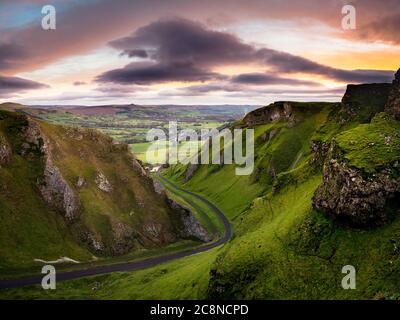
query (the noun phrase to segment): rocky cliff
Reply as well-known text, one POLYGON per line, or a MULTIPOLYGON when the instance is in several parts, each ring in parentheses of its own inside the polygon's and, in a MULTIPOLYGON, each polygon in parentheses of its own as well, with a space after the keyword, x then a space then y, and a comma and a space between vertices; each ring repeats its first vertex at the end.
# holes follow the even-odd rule
MULTIPOLYGON (((399 117, 400 89, 400 72, 397 72, 393 84, 377 84, 353 86, 349 86, 343 100, 344 109, 352 116, 347 121, 353 121, 352 129, 339 133, 330 143, 330 148, 323 169, 323 182, 315 193, 313 200, 314 207, 324 211, 334 218, 355 226, 365 226, 369 227, 386 222, 393 216, 400 213, 400 122, 396 121, 399 117), (369 117, 373 117, 369 122, 364 123, 369 117), (362 122, 355 127, 356 121, 362 122)), ((316 145, 316 155, 319 149, 316 145)))
POLYGON ((395 75, 395 79, 393 81, 390 93, 384 110, 391 114, 398 120, 400 120, 400 68, 395 75))
POLYGON ((287 120, 289 123, 293 124, 295 121, 295 112, 293 108, 293 104, 290 102, 276 102, 272 104, 263 108, 258 109, 251 112, 244 117, 243 121, 246 126, 253 126, 261 124, 283 120, 287 120))
POLYGON ((323 170, 323 182, 317 190, 313 199, 313 204, 317 209, 321 209, 334 218, 346 223, 356 226, 372 226, 381 224, 389 220, 385 209, 387 204, 393 199, 399 199, 400 195, 400 177, 397 169, 400 169, 399 164, 397 160, 392 163, 388 163, 376 172, 368 175, 362 169, 352 166, 344 158, 342 153, 336 143, 332 143, 328 158, 323 170))
POLYGON ((196 218, 194 214, 191 209, 179 203, 173 199, 168 195, 167 191, 163 185, 158 181, 154 179, 154 188, 156 192, 166 199, 173 209, 180 213, 180 219, 183 226, 181 230, 181 236, 185 238, 196 238, 202 241, 208 242, 214 239, 202 226, 196 218))
POLYGON ((392 89, 392 85, 388 83, 348 85, 345 93, 342 99, 342 116, 345 121, 357 121, 361 123, 366 123, 370 122, 374 115, 380 112, 384 111, 389 95, 390 90, 392 89))
POLYGON ((52 148, 50 143, 46 136, 42 132, 38 123, 27 117, 26 120, 26 125, 22 128, 21 135, 24 141, 21 146, 21 154, 29 160, 34 158, 35 152, 40 154, 44 161, 44 167, 43 174, 37 178, 37 186, 45 202, 50 206, 61 212, 66 219, 70 221, 77 218, 79 216, 80 204, 79 198, 77 194, 64 178, 59 169, 54 163, 52 153, 52 148))

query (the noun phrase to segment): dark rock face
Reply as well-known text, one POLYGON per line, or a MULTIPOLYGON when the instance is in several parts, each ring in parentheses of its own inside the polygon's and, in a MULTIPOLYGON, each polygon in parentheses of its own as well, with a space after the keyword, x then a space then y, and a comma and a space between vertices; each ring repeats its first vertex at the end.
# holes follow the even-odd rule
POLYGON ((320 141, 312 141, 311 144, 312 156, 311 160, 311 164, 315 164, 322 165, 326 157, 329 150, 330 144, 326 142, 320 141))
POLYGON ((2 166, 6 166, 9 162, 11 158, 12 152, 12 151, 7 141, 1 135, 0 137, 0 169, 2 166))
POLYGON ((395 79, 393 81, 392 86, 387 103, 384 110, 391 114, 396 118, 394 119, 400 120, 400 68, 395 75, 395 79))
POLYGON ((186 171, 185 176, 185 177, 184 181, 187 182, 192 178, 194 174, 197 170, 199 167, 199 165, 197 164, 191 164, 186 171))
MULTIPOLYGON (((330 157, 330 160, 325 163, 323 173, 323 183, 317 190, 313 199, 313 204, 315 208, 320 209, 337 219, 355 226, 370 226, 384 223, 387 220, 384 209, 387 201, 397 196, 400 189, 400 177, 393 177, 390 173, 390 168, 384 168, 379 172, 367 177, 359 169, 351 168, 343 161, 330 157)), ((331 155, 335 153, 335 145, 334 144, 329 152, 331 155)))
POLYGON ((181 236, 185 238, 192 237, 198 238, 200 241, 208 242, 212 240, 212 238, 197 220, 193 213, 192 213, 190 209, 180 204, 172 199, 169 199, 169 202, 172 208, 179 213, 182 224, 183 224, 183 228, 181 232, 181 236))
POLYGON ((45 202, 51 206, 62 212, 67 220, 73 220, 79 216, 79 211, 80 205, 78 197, 63 177, 60 171, 53 163, 52 159, 47 156, 45 169, 44 174, 44 183, 39 185, 39 189, 45 202))
POLYGON ((400 69, 396 72, 395 77, 395 79, 393 81, 393 85, 400 85, 400 69))
POLYGON ((181 223, 181 228, 180 235, 184 238, 195 237, 202 241, 207 242, 211 241, 213 238, 208 233, 201 225, 194 215, 190 209, 183 205, 168 197, 168 195, 163 185, 157 180, 153 180, 153 184, 155 192, 161 195, 169 204, 172 209, 177 212, 181 223))
POLYGON ((135 238, 133 229, 129 225, 119 222, 114 224, 113 223, 112 229, 113 227, 113 238, 112 253, 118 255, 126 253, 134 246, 134 238, 135 238))
POLYGON ((345 93, 342 99, 342 109, 345 116, 344 122, 351 119, 358 118, 360 122, 365 123, 370 122, 374 115, 385 110, 385 106, 387 102, 392 85, 389 83, 380 83, 376 84, 348 85, 345 93))
POLYGON ((292 106, 289 102, 277 102, 273 104, 263 108, 258 109, 247 114, 244 120, 246 126, 251 126, 283 120, 288 120, 288 126, 293 126, 295 123, 295 113, 292 106))
POLYGON ((63 177, 59 169, 54 165, 51 152, 51 147, 49 142, 43 133, 42 133, 38 124, 32 120, 28 119, 26 128, 23 134, 25 141, 21 146, 23 155, 29 159, 33 157, 34 152, 40 152, 45 160, 43 178, 38 181, 38 187, 45 202, 52 207, 63 213, 65 218, 70 221, 78 217, 80 208, 79 198, 63 177))

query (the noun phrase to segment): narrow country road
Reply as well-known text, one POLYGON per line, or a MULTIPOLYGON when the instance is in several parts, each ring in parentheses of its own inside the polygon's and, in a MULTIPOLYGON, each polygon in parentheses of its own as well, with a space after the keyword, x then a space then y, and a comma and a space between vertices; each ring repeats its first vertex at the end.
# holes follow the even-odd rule
MULTIPOLYGON (((182 189, 170 181, 160 175, 157 176, 163 183, 168 184, 179 191, 190 195, 205 203, 208 207, 214 211, 224 225, 225 232, 223 237, 216 241, 208 244, 202 245, 196 248, 173 253, 144 260, 132 262, 128 262, 110 265, 98 266, 86 269, 69 271, 57 273, 56 277, 57 281, 62 281, 103 274, 115 272, 121 272, 132 271, 152 267, 166 262, 185 257, 210 250, 223 244, 231 238, 233 234, 232 228, 229 222, 220 209, 203 197, 192 192, 182 189)), ((0 289, 13 288, 30 285, 41 284, 41 280, 44 275, 40 274, 40 275, 17 279, 4 280, 0 280, 0 289)))

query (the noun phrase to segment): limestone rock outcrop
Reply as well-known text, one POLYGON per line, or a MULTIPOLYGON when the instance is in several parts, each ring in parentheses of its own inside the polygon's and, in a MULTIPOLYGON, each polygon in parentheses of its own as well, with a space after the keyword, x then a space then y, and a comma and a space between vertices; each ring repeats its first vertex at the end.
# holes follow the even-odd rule
POLYGON ((21 146, 21 153, 28 159, 32 159, 39 154, 41 156, 45 159, 44 169, 42 177, 37 182, 38 188, 45 202, 50 206, 63 213, 64 217, 68 220, 73 220, 79 216, 80 206, 79 198, 72 188, 64 178, 52 159, 52 155, 50 142, 41 130, 38 124, 27 117, 27 125, 23 133, 24 142, 21 146))
POLYGON ((180 215, 181 220, 183 225, 183 228, 181 232, 181 236, 185 238, 192 237, 198 238, 200 241, 208 242, 212 240, 212 237, 208 233, 201 225, 189 208, 177 202, 172 199, 169 199, 169 202, 172 208, 177 211, 180 215))
POLYGON ((99 189, 107 193, 111 192, 113 189, 112 185, 111 184, 103 173, 99 171, 96 176, 95 182, 99 189))
POLYGON ((49 157, 47 157, 46 162, 44 173, 44 182, 39 184, 39 189, 43 198, 45 202, 58 210, 62 212, 67 220, 73 220, 79 216, 80 206, 79 198, 63 177, 60 171, 53 163, 52 159, 49 157))
POLYGON ((394 119, 400 120, 400 68, 395 75, 395 79, 393 81, 392 86, 387 103, 384 110, 391 114, 396 118, 394 119))
POLYGON ((400 188, 400 177, 393 176, 391 166, 389 165, 378 172, 373 174, 367 175, 359 169, 351 167, 344 161, 339 158, 334 156, 337 152, 335 143, 332 143, 327 162, 325 163, 323 171, 323 182, 319 187, 314 195, 313 202, 314 207, 322 210, 331 216, 341 221, 356 226, 370 226, 382 224, 387 220, 384 209, 387 202, 399 196, 400 188))
POLYGON ((0 134, 0 169, 2 166, 6 166, 9 162, 11 158, 12 152, 12 151, 8 143, 5 138, 3 138, 0 134))
POLYGON ((294 124, 296 119, 294 110, 290 102, 278 102, 263 108, 258 109, 247 114, 243 120, 246 126, 252 126, 282 120, 288 120, 288 123, 292 125, 294 124))

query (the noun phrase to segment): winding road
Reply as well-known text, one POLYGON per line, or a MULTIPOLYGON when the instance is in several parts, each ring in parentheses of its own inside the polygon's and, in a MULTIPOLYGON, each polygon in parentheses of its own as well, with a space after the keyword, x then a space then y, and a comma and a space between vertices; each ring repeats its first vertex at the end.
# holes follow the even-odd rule
MULTIPOLYGON (((170 261, 207 251, 223 244, 230 240, 233 234, 232 228, 229 222, 221 210, 208 200, 199 195, 181 188, 160 175, 158 175, 159 180, 182 192, 190 195, 205 203, 208 207, 214 211, 224 225, 225 232, 223 237, 214 242, 202 245, 196 248, 168 254, 139 261, 121 263, 110 265, 98 266, 86 269, 69 271, 57 273, 56 277, 57 281, 65 281, 84 277, 117 272, 125 272, 148 268, 170 261)), ((17 279, 4 280, 0 280, 0 289, 13 288, 31 285, 41 284, 42 279, 44 275, 40 274, 40 275, 17 279)))

